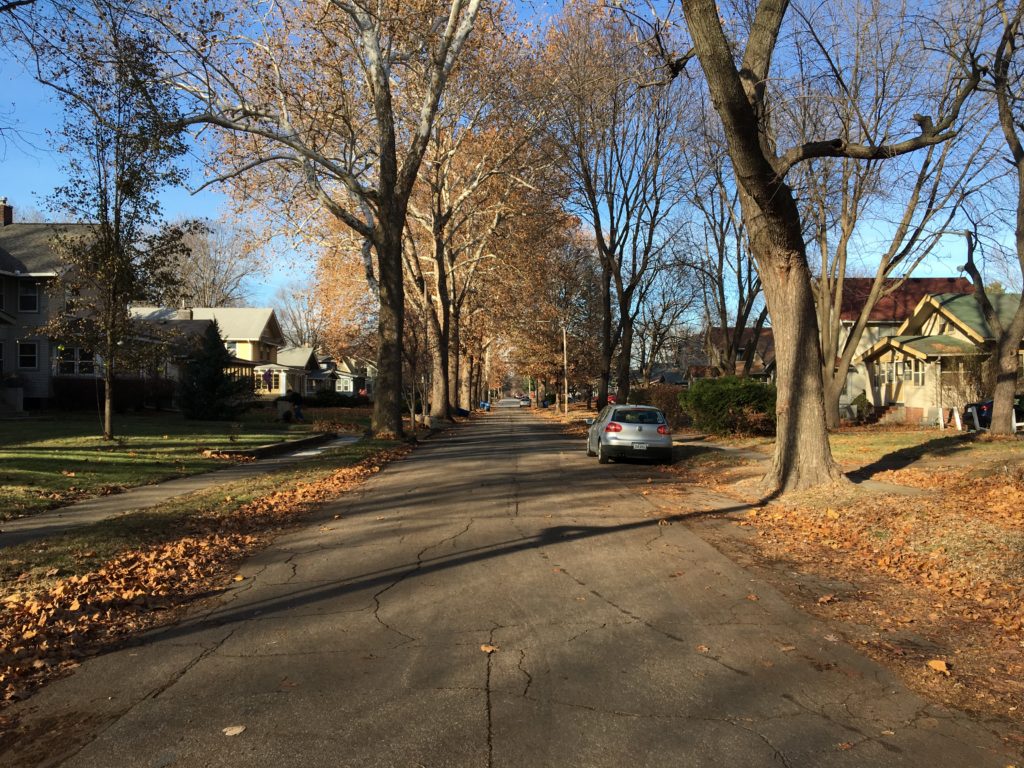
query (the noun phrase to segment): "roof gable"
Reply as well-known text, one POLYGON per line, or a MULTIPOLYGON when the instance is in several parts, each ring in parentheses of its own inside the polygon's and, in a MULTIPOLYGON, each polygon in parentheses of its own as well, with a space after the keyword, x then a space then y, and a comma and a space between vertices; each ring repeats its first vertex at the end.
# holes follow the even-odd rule
MULTIPOLYGON (((285 345, 285 340, 273 309, 269 308, 226 307, 208 308, 191 308, 191 318, 195 320, 216 320, 223 338, 228 341, 259 341, 280 347, 285 345)), ((175 319, 180 311, 173 308, 140 306, 131 308, 133 315, 146 319, 175 319)))
MULTIPOLYGON (((973 294, 974 288, 968 279, 961 277, 911 277, 904 280, 901 286, 891 293, 880 298, 869 314, 868 322, 900 323, 910 317, 918 305, 926 295, 946 293, 973 294)), ((842 321, 855 322, 868 298, 875 278, 851 278, 844 279, 840 317, 842 321)), ((883 290, 897 282, 897 279, 888 279, 883 286, 883 290)))
POLYGON ((0 227, 0 272, 44 276, 55 276, 63 263, 53 247, 52 240, 57 234, 85 234, 91 225, 83 224, 19 223, 0 227))

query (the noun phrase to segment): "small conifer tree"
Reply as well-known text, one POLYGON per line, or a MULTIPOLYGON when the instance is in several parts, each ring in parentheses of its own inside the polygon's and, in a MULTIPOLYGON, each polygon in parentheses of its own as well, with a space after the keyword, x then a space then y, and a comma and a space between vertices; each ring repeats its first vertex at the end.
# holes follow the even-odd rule
POLYGON ((218 324, 214 320, 204 333, 201 346, 191 355, 183 367, 178 390, 178 402, 186 418, 204 420, 224 420, 236 418, 245 406, 245 398, 251 391, 251 382, 233 377, 229 372, 233 360, 222 341, 218 324))

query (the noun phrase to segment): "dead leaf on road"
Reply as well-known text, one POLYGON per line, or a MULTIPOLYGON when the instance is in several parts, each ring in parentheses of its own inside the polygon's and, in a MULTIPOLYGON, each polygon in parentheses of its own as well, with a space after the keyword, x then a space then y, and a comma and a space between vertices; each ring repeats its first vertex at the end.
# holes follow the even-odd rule
POLYGON ((950 676, 950 671, 946 662, 942 660, 935 659, 927 661, 927 666, 931 669, 946 676, 950 676))
POLYGON ((746 596, 747 601, 748 600, 754 602, 759 601, 759 597, 756 593, 751 593, 746 596))
POLYGON ((696 646, 695 650, 700 653, 704 654, 708 654, 710 652, 710 648, 703 644, 701 644, 696 646))
POLYGON ((231 726, 221 729, 225 736, 233 737, 239 735, 246 730, 246 726, 242 725, 235 725, 231 726))
POLYGON ((235 582, 239 582, 243 581, 245 577, 241 574, 237 574, 236 576, 235 574, 234 580, 235 582))
POLYGON ((780 651, 785 652, 790 652, 796 650, 796 645, 786 645, 780 646, 780 651))
POLYGON ((817 603, 820 605, 825 605, 837 601, 836 595, 832 594, 827 594, 818 598, 817 603))
POLYGON ((489 644, 483 644, 479 647, 481 651, 487 654, 491 654, 496 652, 500 649, 497 646, 489 644))

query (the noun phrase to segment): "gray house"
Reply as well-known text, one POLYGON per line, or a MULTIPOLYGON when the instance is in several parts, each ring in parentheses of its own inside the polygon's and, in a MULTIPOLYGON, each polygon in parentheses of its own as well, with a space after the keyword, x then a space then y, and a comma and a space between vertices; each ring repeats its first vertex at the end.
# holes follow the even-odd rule
MULTIPOLYGON (((18 389, 27 404, 40 404, 52 397, 53 350, 50 341, 38 331, 58 308, 46 288, 57 277, 60 263, 51 243, 54 235, 84 229, 86 225, 14 222, 14 211, 5 198, 0 198, 0 378, 6 386, 0 388, 0 399, 7 400, 8 390, 18 389), (11 385, 21 383, 20 389, 11 385)), ((91 355, 73 349, 64 351, 74 366, 92 367, 91 355)), ((6 407, 14 407, 19 404, 11 402, 6 407)))

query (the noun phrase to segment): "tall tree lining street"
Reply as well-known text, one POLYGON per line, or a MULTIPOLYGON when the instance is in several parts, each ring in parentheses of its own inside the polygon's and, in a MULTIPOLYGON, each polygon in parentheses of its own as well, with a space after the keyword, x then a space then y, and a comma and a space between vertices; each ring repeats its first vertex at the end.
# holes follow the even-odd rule
POLYGON ((700 539, 684 522, 669 523, 638 489, 659 470, 630 462, 604 466, 584 457, 580 442, 527 412, 503 412, 470 423, 443 439, 431 441, 248 562, 241 572, 246 578, 181 624, 160 630, 133 647, 96 658, 17 707, 26 731, 3 765, 119 766, 234 765, 330 766, 717 765, 778 766, 1007 765, 1009 759, 987 727, 923 702, 878 666, 853 651, 700 539), (244 725, 237 737, 222 731, 244 725))

